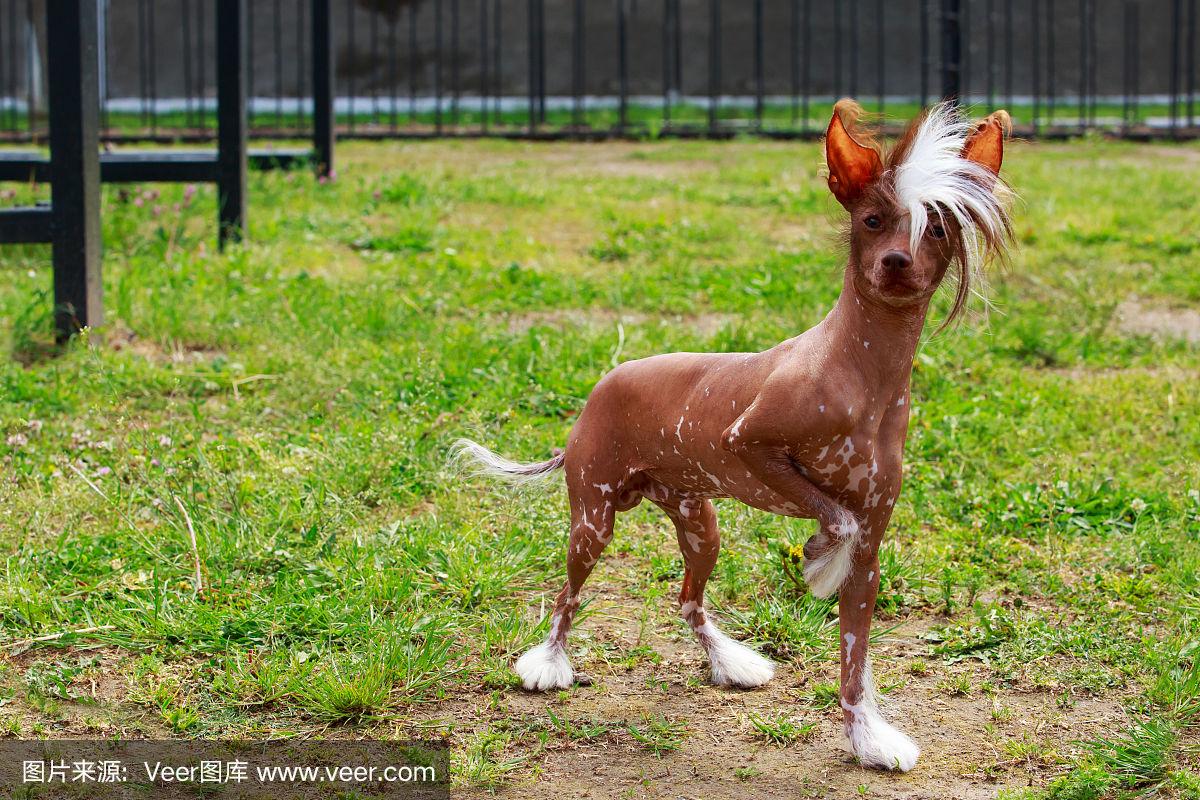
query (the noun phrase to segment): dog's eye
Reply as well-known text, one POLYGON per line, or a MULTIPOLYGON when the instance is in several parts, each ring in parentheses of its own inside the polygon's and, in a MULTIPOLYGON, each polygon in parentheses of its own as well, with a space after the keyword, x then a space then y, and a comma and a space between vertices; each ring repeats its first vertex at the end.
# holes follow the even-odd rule
POLYGON ((871 230, 879 230, 882 226, 882 222, 878 215, 871 215, 865 218, 864 223, 867 228, 871 230))
POLYGON ((929 232, 932 237, 936 239, 941 239, 945 237, 945 231, 942 225, 936 223, 929 225, 929 232))

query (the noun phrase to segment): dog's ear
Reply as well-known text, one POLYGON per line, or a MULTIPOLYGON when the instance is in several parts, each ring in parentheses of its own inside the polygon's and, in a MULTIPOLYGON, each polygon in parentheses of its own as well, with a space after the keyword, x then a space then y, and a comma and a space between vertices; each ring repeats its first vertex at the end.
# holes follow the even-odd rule
POLYGON ((882 162, 877 149, 859 143, 852 134, 855 123, 862 112, 862 108, 851 100, 843 99, 836 104, 826 135, 826 159, 829 172, 828 183, 830 190, 842 205, 848 208, 879 175, 882 171, 882 162))
POLYGON ((963 147, 962 156, 989 169, 995 175, 999 174, 1003 158, 1004 140, 1011 129, 1011 118, 1006 111, 1000 110, 993 113, 979 123, 968 137, 963 147))

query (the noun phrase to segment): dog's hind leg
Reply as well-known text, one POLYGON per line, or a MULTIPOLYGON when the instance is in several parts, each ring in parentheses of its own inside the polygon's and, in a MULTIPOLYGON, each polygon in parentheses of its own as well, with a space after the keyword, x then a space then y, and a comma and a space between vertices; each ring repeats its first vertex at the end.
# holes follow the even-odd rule
POLYGON ((603 551, 612 538, 616 512, 636 505, 641 495, 624 493, 618 506, 617 490, 609 482, 582 488, 568 480, 572 518, 567 557, 567 581, 557 597, 551 616, 549 634, 545 641, 523 654, 514 667, 526 689, 543 691, 570 687, 575 679, 566 651, 566 639, 579 604, 579 592, 603 551))
POLYGON ((720 535, 712 502, 707 499, 686 497, 660 486, 645 489, 645 494, 665 511, 675 525, 678 541, 685 564, 685 573, 680 596, 681 614, 694 632, 710 659, 711 679, 714 684, 750 688, 765 684, 774 675, 774 665, 756 651, 724 634, 714 623, 704 607, 704 589, 718 557, 720 546, 720 535))

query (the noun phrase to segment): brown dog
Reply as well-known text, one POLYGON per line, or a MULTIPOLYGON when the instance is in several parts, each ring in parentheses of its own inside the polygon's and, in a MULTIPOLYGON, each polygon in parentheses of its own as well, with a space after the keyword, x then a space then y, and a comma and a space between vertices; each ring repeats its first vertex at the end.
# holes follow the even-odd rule
POLYGON ((849 256, 842 293, 832 311, 815 327, 762 353, 667 354, 621 364, 596 385, 572 431, 564 453, 542 463, 522 464, 505 460, 476 443, 460 439, 456 450, 475 461, 479 471, 516 483, 542 482, 564 468, 572 515, 565 586, 557 597, 547 640, 522 656, 514 667, 528 689, 566 688, 574 679, 564 646, 582 586, 613 534, 615 515, 649 498, 673 521, 686 568, 680 598, 682 614, 709 655, 713 683, 745 687, 760 686, 773 676, 773 665, 760 654, 720 632, 704 608, 703 593, 721 544, 712 498, 730 497, 772 513, 819 520, 820 529, 805 545, 804 577, 817 597, 839 593, 842 709, 850 748, 864 765, 908 771, 919 757, 918 745, 883 719, 877 708, 866 647, 879 582, 878 549, 900 490, 902 458, 909 417, 909 376, 931 298, 952 266, 958 276, 952 319, 965 307, 973 272, 993 256, 1002 256, 1011 237, 1006 188, 998 178, 1009 115, 998 111, 973 128, 952 105, 938 105, 915 120, 887 155, 855 129, 860 107, 845 99, 837 104, 825 139, 829 188, 849 213, 849 256))

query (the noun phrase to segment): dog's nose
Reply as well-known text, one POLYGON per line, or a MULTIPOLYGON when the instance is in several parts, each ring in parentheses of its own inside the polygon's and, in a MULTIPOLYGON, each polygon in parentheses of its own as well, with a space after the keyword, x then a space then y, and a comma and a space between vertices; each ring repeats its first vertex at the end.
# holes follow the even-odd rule
POLYGON ((911 266, 912 262, 911 256, 904 252, 897 250, 893 250, 884 254, 881 260, 884 267, 897 271, 906 269, 911 266))

